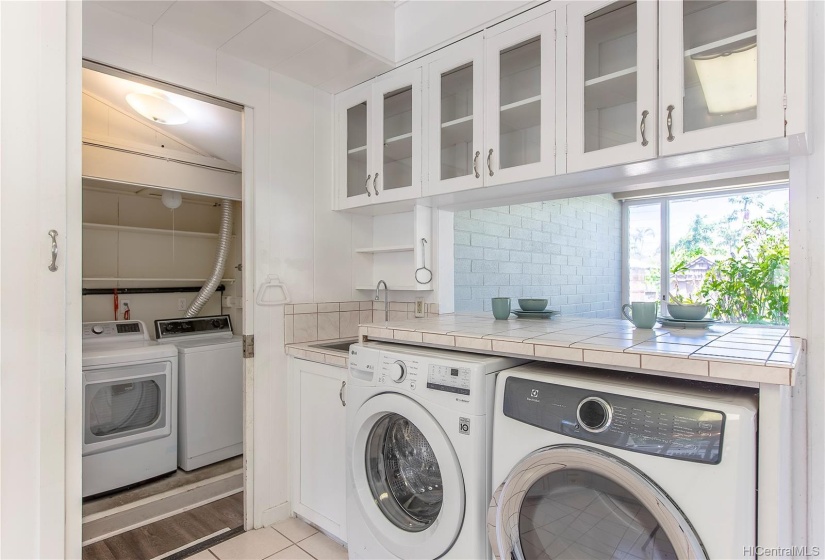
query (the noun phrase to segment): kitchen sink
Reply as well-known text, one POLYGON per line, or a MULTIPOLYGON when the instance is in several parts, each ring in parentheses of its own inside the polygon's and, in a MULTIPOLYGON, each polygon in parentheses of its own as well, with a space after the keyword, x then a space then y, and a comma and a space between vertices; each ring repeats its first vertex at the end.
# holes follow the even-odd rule
POLYGON ((350 345, 357 343, 357 339, 351 339, 351 340, 331 342, 326 343, 312 344, 310 346, 315 348, 319 348, 331 350, 336 350, 348 353, 350 345))

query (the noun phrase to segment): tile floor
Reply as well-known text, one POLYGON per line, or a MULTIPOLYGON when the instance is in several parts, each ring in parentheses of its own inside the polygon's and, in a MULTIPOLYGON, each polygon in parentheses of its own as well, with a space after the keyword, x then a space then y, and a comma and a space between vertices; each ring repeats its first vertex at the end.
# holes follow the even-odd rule
POLYGON ((189 557, 196 560, 345 560, 349 557, 345 548, 311 526, 297 518, 291 518, 264 528, 246 532, 211 548, 189 557))

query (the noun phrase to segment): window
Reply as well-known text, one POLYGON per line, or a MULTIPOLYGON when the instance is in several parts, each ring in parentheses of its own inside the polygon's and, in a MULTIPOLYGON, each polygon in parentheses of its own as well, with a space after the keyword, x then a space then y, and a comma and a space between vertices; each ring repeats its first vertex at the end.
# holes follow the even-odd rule
POLYGON ((788 324, 789 263, 788 188, 782 185, 749 190, 740 189, 707 194, 677 195, 653 199, 625 201, 624 240, 624 298, 626 302, 655 300, 710 304, 712 318, 734 323, 788 324))

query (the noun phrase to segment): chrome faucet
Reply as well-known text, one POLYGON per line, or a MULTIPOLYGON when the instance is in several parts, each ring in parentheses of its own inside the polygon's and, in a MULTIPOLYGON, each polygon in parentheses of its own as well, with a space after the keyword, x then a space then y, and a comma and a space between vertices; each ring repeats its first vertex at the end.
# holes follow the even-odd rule
POLYGON ((389 321, 388 293, 388 288, 386 282, 383 280, 379 280, 376 287, 375 296, 375 301, 379 301, 379 291, 382 284, 383 284, 385 292, 384 291, 385 298, 384 296, 385 310, 385 322, 389 321))

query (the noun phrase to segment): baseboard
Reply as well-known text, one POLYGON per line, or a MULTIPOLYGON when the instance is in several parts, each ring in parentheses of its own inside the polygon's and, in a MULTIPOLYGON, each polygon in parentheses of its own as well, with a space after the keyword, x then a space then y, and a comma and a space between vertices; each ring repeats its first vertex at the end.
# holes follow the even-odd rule
POLYGON ((283 502, 283 503, 263 511, 260 517, 260 524, 255 523, 255 528, 264 527, 291 517, 292 511, 290 502, 283 502))

